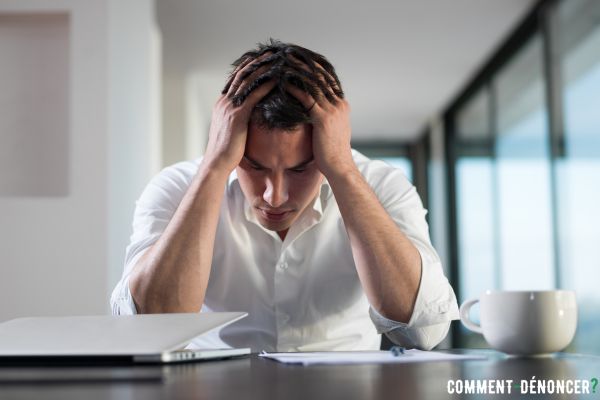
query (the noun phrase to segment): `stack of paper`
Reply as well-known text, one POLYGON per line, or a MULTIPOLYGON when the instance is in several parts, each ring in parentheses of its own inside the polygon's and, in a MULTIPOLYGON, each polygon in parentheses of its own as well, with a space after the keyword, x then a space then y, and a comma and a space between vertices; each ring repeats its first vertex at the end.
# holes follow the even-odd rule
POLYGON ((321 364, 362 364, 385 363, 409 363, 435 361, 451 361, 476 360, 487 359, 483 356, 451 354, 446 353, 427 351, 422 351, 413 349, 397 355, 389 351, 343 351, 313 352, 268 353, 263 352, 258 356, 288 364, 300 364, 304 365, 321 364))

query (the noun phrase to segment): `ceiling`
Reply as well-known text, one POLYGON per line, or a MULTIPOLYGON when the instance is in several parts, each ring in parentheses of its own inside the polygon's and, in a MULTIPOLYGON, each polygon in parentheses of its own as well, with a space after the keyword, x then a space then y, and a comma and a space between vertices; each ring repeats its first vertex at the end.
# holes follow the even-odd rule
POLYGON ((163 73, 166 78, 183 78, 193 74, 201 77, 205 97, 214 100, 223 84, 232 61, 257 43, 271 37, 303 46, 325 55, 336 67, 352 109, 353 139, 411 140, 421 132, 429 119, 441 112, 466 84, 533 5, 534 0, 381 0, 365 2, 345 0, 309 0, 295 1, 259 0, 245 1, 223 0, 157 0, 157 16, 163 42, 163 73))

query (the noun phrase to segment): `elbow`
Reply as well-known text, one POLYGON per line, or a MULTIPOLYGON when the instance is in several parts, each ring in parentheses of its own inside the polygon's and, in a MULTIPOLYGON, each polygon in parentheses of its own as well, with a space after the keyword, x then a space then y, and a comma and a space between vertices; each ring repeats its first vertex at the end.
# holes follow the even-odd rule
POLYGON ((415 348, 428 351, 431 350, 444 340, 448 333, 450 325, 450 321, 418 328, 396 329, 385 334, 393 343, 409 348, 415 348))
POLYGON ((428 340, 424 341, 421 348, 424 350, 431 350, 442 342, 446 337, 449 331, 451 321, 446 322, 431 326, 425 328, 430 328, 428 332, 428 340))
POLYGON ((112 315, 118 316, 119 315, 133 315, 138 313, 139 308, 134 301, 131 293, 129 287, 129 280, 127 276, 118 283, 113 291, 110 300, 110 306, 112 315))

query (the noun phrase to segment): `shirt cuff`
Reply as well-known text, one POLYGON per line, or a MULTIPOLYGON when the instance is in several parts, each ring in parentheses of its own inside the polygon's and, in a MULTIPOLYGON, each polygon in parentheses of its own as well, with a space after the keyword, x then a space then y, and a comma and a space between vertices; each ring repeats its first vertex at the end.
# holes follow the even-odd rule
POLYGON ((117 284, 112 293, 110 301, 111 310, 113 315, 131 315, 138 314, 129 286, 130 275, 132 270, 139 260, 156 240, 154 237, 154 241, 148 240, 144 241, 144 246, 138 244, 136 247, 140 250, 136 250, 131 257, 127 256, 123 275, 121 279, 117 284))
POLYGON ((137 314, 137 310, 130 291, 129 286, 129 276, 126 276, 118 283, 113 292, 111 296, 111 309, 113 315, 132 315, 137 314))
POLYGON ((454 292, 443 272, 439 258, 427 256, 428 252, 424 251, 417 245, 421 257, 422 273, 415 305, 410 319, 406 323, 392 320, 383 316, 370 306, 369 315, 378 332, 385 334, 394 342, 393 335, 397 338, 404 336, 409 339, 415 347, 432 347, 431 343, 437 341, 436 346, 447 333, 450 321, 459 319, 458 306, 454 292), (428 342, 423 345, 423 341, 428 342))

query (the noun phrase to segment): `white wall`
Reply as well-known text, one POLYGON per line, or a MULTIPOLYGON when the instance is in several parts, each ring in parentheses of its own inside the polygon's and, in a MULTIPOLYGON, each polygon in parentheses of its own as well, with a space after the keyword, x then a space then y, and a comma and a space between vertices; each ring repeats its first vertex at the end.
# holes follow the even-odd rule
POLYGON ((212 91, 214 84, 210 78, 199 73, 193 73, 188 75, 185 84, 186 95, 185 98, 186 102, 185 155, 185 159, 194 159, 204 154, 208 140, 211 118, 211 113, 214 104, 219 95, 219 92, 212 91), (215 93, 212 97, 209 93, 215 93))
POLYGON ((68 163, 69 139, 68 131, 69 121, 68 89, 69 53, 69 17, 67 13, 41 14, 0 14, 0 77, 6 77, 0 80, 0 108, 2 112, 0 123, 0 196, 63 196, 69 194, 68 163))
MULTIPOLYGON (((0 321, 21 316, 46 315, 100 314, 108 312, 108 296, 116 277, 120 272, 135 199, 160 162, 157 157, 158 122, 155 117, 159 99, 156 31, 154 25, 154 4, 152 0, 85 0, 2 0, 0 4, 0 16, 27 13, 64 13, 68 15, 68 80, 62 83, 68 108, 68 149, 63 156, 68 158, 67 189, 63 195, 34 195, 25 193, 0 196, 0 321)), ((23 132, 40 121, 35 112, 21 121, 23 132)), ((25 91, 35 91, 35 83, 25 80, 14 83, 25 91)), ((19 78, 11 74, 2 74, 0 81, 5 82, 19 78)), ((8 118, 6 108, 0 108, 0 119, 8 118)), ((50 107, 58 99, 48 99, 46 104, 50 107)), ((41 143, 37 151, 45 151, 41 143)), ((0 137, 8 134, 0 131, 0 137)))
MULTIPOLYGON (((163 167, 177 162, 196 158, 204 154, 208 138, 212 110, 226 81, 226 73, 188 69, 179 70, 163 71, 162 112, 163 119, 162 124, 162 152, 163 167)), ((168 64, 171 60, 164 59, 164 64, 168 64)))
POLYGON ((167 166, 177 162, 196 158, 204 154, 208 138, 212 109, 220 94, 222 80, 215 80, 214 76, 192 71, 182 71, 178 73, 164 73, 163 78, 164 87, 162 92, 163 116, 162 127, 164 134, 162 138, 162 156, 163 166, 167 166))
POLYGON ((177 74, 170 75, 165 73, 162 81, 163 85, 162 96, 162 116, 163 114, 162 127, 163 134, 162 141, 162 159, 164 166, 170 165, 184 159, 186 154, 186 144, 187 118, 186 113, 188 108, 186 95, 185 78, 177 74))
POLYGON ((109 91, 108 180, 109 221, 108 240, 108 286, 111 290, 120 278, 123 270, 124 251, 131 233, 131 225, 135 202, 154 173, 158 172, 162 163, 160 137, 160 86, 161 70, 160 35, 154 19, 154 0, 110 0, 109 5, 109 54, 107 59, 109 68, 109 91))

